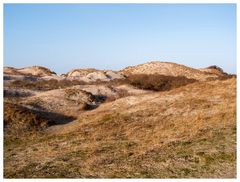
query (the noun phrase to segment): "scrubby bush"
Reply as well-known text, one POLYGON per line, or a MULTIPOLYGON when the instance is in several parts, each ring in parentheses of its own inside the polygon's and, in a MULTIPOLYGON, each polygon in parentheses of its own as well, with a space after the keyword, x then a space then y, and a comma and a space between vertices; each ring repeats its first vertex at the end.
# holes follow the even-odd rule
POLYGON ((35 112, 34 111, 19 105, 11 103, 4 102, 4 128, 10 127, 13 133, 16 130, 22 130, 20 131, 31 130, 37 130, 45 127, 49 124, 47 120, 40 115, 35 112))
POLYGON ((94 108, 94 106, 87 103, 83 103, 82 108, 80 109, 85 110, 90 110, 94 108))
POLYGON ((43 90, 43 91, 56 89, 60 88, 64 88, 76 85, 82 85, 87 84, 83 81, 73 80, 61 80, 52 79, 48 80, 44 80, 32 81, 27 81, 17 80, 12 82, 11 85, 12 87, 17 88, 23 88, 35 90, 43 90))
POLYGON ((117 99, 125 97, 132 95, 128 93, 128 91, 121 89, 118 90, 116 95, 113 95, 107 96, 105 100, 103 101, 106 102, 111 102, 117 99))
POLYGON ((209 69, 215 69, 223 73, 224 73, 223 69, 215 65, 213 65, 206 68, 209 69))
POLYGON ((207 81, 221 80, 225 80, 233 78, 236 78, 236 75, 234 74, 228 74, 224 75, 216 77, 211 77, 207 78, 207 81))
POLYGON ((154 74, 150 75, 142 74, 138 74, 134 75, 130 75, 127 79, 127 82, 132 85, 138 88, 143 89, 158 91, 166 91, 182 86, 192 83, 196 81, 195 79, 189 79, 185 77, 181 77, 179 76, 177 77, 169 76, 154 74))

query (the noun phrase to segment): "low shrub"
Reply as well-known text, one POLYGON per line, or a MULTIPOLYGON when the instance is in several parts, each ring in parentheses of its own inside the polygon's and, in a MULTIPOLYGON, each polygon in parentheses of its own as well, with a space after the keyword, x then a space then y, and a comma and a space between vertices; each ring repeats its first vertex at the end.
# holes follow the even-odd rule
POLYGON ((170 76, 161 75, 155 74, 148 75, 144 74, 138 74, 134 75, 130 75, 127 79, 127 82, 132 85, 140 89, 144 89, 156 91, 166 91, 186 85, 198 81, 194 79, 189 79, 185 77, 181 76, 176 77, 170 76))
POLYGON ((18 80, 14 81, 11 83, 11 87, 18 88, 23 88, 35 90, 40 90, 44 91, 51 90, 55 89, 64 88, 76 85, 82 85, 87 84, 83 81, 73 80, 61 80, 49 79, 51 80, 46 80, 30 81, 26 81, 18 80))
POLYGON ((213 77, 207 78, 207 81, 222 80, 225 80, 233 78, 236 78, 236 75, 234 74, 227 74, 225 75, 216 77, 216 78, 213 77))
POLYGON ((12 132, 15 130, 22 130, 23 132, 27 130, 36 130, 44 128, 49 124, 47 120, 32 110, 16 104, 4 102, 4 128, 11 128, 12 132))

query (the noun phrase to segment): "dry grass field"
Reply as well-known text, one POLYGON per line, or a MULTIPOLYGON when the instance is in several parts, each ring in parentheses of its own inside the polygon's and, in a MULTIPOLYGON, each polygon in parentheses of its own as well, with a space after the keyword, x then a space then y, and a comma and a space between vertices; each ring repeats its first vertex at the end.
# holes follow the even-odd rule
POLYGON ((134 88, 127 82, 117 82, 102 83, 87 85, 82 85, 77 88, 84 88, 89 90, 76 95, 74 91, 75 86, 69 86, 72 88, 56 89, 48 91, 35 91, 33 96, 7 96, 4 99, 4 178, 11 178, 236 178, 236 77, 228 77, 224 79, 185 82, 175 87, 174 82, 170 82, 173 86, 159 91, 143 90, 139 88, 134 88), (88 104, 98 103, 96 107, 85 109, 79 104, 80 110, 71 114, 71 107, 78 108, 77 101, 83 102, 83 97, 88 104), (107 100, 95 101, 97 93, 115 98, 107 100), (42 103, 41 107, 30 106, 30 101, 35 102, 36 98, 41 99, 42 103), (56 106, 51 114, 47 114, 48 106, 54 102, 56 106), (63 123, 55 122, 66 117, 73 117, 63 123), (124 95, 120 92, 118 88, 125 89, 124 95), (113 88, 105 91, 111 83, 113 88), (74 96, 69 102, 69 94, 74 96), (103 90, 95 90, 99 87, 103 90), (54 96, 60 98, 54 100, 54 96), (59 114, 57 108, 61 108, 59 114), (62 111, 65 106, 66 112, 62 111), (60 95, 67 92, 67 95, 60 95))

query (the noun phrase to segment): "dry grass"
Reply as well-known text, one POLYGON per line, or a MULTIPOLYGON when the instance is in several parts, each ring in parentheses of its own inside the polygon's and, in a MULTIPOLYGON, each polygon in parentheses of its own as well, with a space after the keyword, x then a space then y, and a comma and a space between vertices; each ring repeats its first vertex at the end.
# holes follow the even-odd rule
POLYGON ((9 178, 113 178, 227 178, 236 178, 236 78, 225 80, 219 80, 208 82, 198 82, 165 92, 158 92, 137 96, 130 96, 103 104, 98 108, 80 115, 79 120, 62 126, 53 126, 46 134, 30 138, 21 139, 14 142, 4 142, 4 177, 9 178))

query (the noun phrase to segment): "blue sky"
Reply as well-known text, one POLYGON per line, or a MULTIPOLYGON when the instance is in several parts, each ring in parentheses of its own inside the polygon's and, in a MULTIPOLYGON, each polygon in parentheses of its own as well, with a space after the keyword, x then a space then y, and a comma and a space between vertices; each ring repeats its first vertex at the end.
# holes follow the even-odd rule
POLYGON ((36 65, 46 66, 58 73, 64 73, 74 68, 86 68, 93 67, 99 69, 111 69, 116 70, 121 69, 127 66, 134 65, 154 60, 174 62, 197 68, 206 67, 212 65, 217 65, 221 67, 226 71, 232 73, 236 73, 236 4, 4 4, 4 66, 22 67, 36 65))

